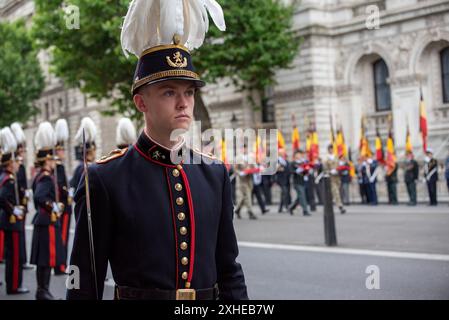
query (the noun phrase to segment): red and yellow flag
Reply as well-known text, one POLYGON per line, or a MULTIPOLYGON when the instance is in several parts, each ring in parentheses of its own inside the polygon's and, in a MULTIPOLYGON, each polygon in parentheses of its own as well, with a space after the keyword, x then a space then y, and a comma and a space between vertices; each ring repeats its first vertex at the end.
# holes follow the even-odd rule
POLYGON ((393 135, 390 129, 389 135, 387 140, 386 153, 386 158, 385 162, 387 169, 387 175, 389 175, 394 171, 396 164, 396 158, 393 135))
POLYGON ((310 134, 310 138, 309 136, 310 142, 309 156, 309 160, 313 165, 319 157, 319 144, 318 135, 315 129, 313 128, 309 134, 310 134))
POLYGON ((265 151, 264 146, 263 146, 261 137, 258 135, 257 135, 253 150, 256 158, 256 163, 259 164, 263 161, 263 159, 265 151))
POLYGON ((360 156, 365 157, 370 157, 372 156, 372 152, 369 146, 369 143, 366 137, 366 133, 364 117, 362 117, 361 126, 361 136, 359 146, 359 152, 360 156))
POLYGON ((225 165, 228 169, 229 171, 230 166, 227 160, 227 148, 225 139, 223 138, 220 143, 220 153, 221 151, 220 159, 225 165))
POLYGON ((277 130, 277 136, 278 146, 278 150, 281 149, 285 149, 285 140, 283 136, 281 131, 279 130, 277 130))
POLYGON ((427 120, 426 108, 424 100, 422 91, 421 91, 419 108, 420 118, 420 131, 422 136, 424 153, 427 149, 427 137, 428 133, 427 120))
POLYGON ((294 155, 294 152, 300 149, 300 135, 299 130, 296 123, 295 115, 293 113, 291 117, 292 125, 292 133, 291 137, 292 145, 292 152, 294 155))
POLYGON ((406 153, 413 153, 413 148, 412 146, 410 132, 408 124, 407 125, 406 138, 405 149, 406 153))
POLYGON ((339 157, 343 156, 346 157, 348 156, 348 152, 343 133, 342 128, 341 128, 337 130, 336 143, 337 156, 339 157))
POLYGON ((381 138, 378 129, 376 129, 376 137, 375 141, 376 155, 376 160, 380 163, 378 164, 383 164, 384 162, 384 152, 381 138))
POLYGON ((300 149, 300 135, 299 130, 296 126, 293 128, 292 135, 292 148, 293 152, 300 149))

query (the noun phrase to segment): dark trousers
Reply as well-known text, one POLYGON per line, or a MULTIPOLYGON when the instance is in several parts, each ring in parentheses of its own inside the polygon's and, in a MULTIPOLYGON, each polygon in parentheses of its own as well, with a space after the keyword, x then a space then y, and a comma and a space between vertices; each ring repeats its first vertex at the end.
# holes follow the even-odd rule
POLYGON ((397 183, 395 182, 388 182, 387 184, 388 194, 389 204, 398 204, 397 193, 397 183))
POLYGON ((428 181, 427 184, 428 191, 429 195, 430 203, 432 205, 437 205, 437 181, 428 181))
POLYGON ((261 211, 263 212, 266 210, 265 206, 265 202, 262 195, 263 193, 263 188, 262 184, 259 185, 255 185, 254 184, 252 192, 254 196, 255 195, 259 206, 261 211))
POLYGON ((315 183, 312 178, 312 180, 308 180, 306 184, 306 195, 307 201, 310 206, 310 208, 312 212, 316 211, 315 192, 315 187, 316 187, 315 183))
POLYGON ((284 206, 287 210, 289 203, 288 205, 289 192, 288 185, 286 184, 284 185, 280 185, 281 189, 281 199, 278 212, 282 212, 284 206))
POLYGON ((373 205, 377 205, 378 203, 376 188, 376 183, 368 183, 367 185, 366 183, 367 195, 367 199, 369 204, 373 205))
POLYGON ((270 176, 262 176, 262 182, 264 197, 267 205, 271 205, 272 204, 272 200, 271 187, 272 187, 271 178, 270 176))
POLYGON ((406 183, 407 191, 409 196, 410 202, 410 204, 417 204, 417 199, 416 186, 416 182, 414 181, 412 182, 408 182, 406 183))
POLYGON ((16 231, 11 231, 7 230, 9 231, 5 231, 5 278, 7 293, 11 293, 17 291, 18 288, 21 287, 22 281, 22 268, 23 260, 20 258, 24 256, 22 252, 23 248, 21 241, 24 238, 19 234, 22 232, 16 231))
POLYGON ((359 183, 359 190, 361 199, 361 203, 364 204, 368 203, 367 186, 367 184, 361 183, 359 183))
POLYGON ((292 205, 290 210, 294 210, 300 204, 303 210, 303 214, 308 214, 307 200, 306 197, 306 189, 304 185, 297 184, 296 183, 295 188, 297 195, 296 199, 292 205))

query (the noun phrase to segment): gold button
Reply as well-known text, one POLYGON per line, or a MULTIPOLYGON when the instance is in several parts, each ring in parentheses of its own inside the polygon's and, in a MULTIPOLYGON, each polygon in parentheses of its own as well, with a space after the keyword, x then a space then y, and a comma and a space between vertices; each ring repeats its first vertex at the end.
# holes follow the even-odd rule
POLYGON ((179 170, 178 169, 174 169, 172 173, 174 177, 178 177, 180 174, 179 170))
POLYGON ((180 244, 180 248, 183 250, 186 250, 188 246, 189 245, 185 242, 183 242, 180 244))
POLYGON ((181 227, 180 230, 180 234, 182 235, 186 235, 187 233, 187 228, 185 227, 181 227))
POLYGON ((179 212, 177 216, 180 221, 186 220, 185 219, 185 214, 183 212, 179 212))
POLYGON ((188 273, 187 272, 183 272, 182 275, 181 274, 183 280, 187 280, 188 276, 188 273))
POLYGON ((181 260, 182 265, 187 265, 188 263, 188 258, 187 257, 183 257, 181 260))
POLYGON ((180 171, 184 168, 180 165, 177 165, 177 169, 180 171))
POLYGON ((183 188, 181 184, 179 183, 178 182, 175 186, 176 191, 181 191, 183 188))
POLYGON ((184 199, 182 197, 178 197, 176 200, 177 205, 181 206, 182 205, 184 204, 184 199))

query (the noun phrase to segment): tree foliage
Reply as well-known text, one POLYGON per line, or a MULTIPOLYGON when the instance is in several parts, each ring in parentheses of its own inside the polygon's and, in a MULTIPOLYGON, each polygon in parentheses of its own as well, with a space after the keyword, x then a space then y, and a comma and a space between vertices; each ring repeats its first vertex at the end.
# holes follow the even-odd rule
MULTIPOLYGON (((42 47, 50 50, 52 57, 52 71, 70 86, 79 88, 91 97, 99 99, 107 98, 111 100, 110 114, 117 112, 139 120, 140 115, 133 106, 130 91, 136 61, 135 57, 127 60, 120 49, 120 28, 130 0, 71 0, 70 4, 78 7, 80 14, 80 29, 70 29, 66 27, 66 16, 63 9, 65 4, 64 0, 35 0, 36 6, 33 33, 42 47)), ((299 41, 290 30, 294 6, 285 6, 278 0, 219 0, 224 10, 228 30, 223 34, 211 25, 205 45, 195 52, 193 59, 198 72, 208 81, 212 83, 223 77, 230 77, 238 89, 251 89, 262 90, 266 86, 274 83, 274 76, 277 69, 287 67, 297 53, 299 41)))
POLYGON ((37 56, 36 51, 33 47, 33 41, 23 21, 18 21, 13 23, 5 22, 0 23, 0 127, 9 125, 15 121, 25 122, 39 110, 33 106, 33 101, 39 98, 44 88, 44 79, 37 56))

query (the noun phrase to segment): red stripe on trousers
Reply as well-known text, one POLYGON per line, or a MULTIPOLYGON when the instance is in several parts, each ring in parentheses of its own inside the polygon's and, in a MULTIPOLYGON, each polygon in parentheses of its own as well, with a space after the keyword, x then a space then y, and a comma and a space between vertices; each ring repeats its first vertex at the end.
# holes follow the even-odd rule
POLYGON ((67 244, 68 230, 67 231, 68 227, 69 217, 68 213, 64 213, 63 215, 62 228, 62 241, 64 246, 68 245, 67 244))
POLYGON ((49 225, 49 266, 51 267, 55 267, 56 265, 56 249, 55 232, 55 228, 53 225, 49 225))
POLYGON ((3 261, 4 257, 4 231, 2 230, 0 230, 0 261, 3 261))
POLYGON ((12 234, 13 249, 12 266, 12 273, 13 271, 12 278, 12 291, 17 291, 17 290, 19 286, 19 260, 20 256, 19 247, 19 234, 17 231, 13 231, 12 234))

